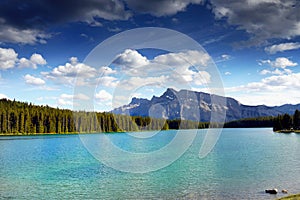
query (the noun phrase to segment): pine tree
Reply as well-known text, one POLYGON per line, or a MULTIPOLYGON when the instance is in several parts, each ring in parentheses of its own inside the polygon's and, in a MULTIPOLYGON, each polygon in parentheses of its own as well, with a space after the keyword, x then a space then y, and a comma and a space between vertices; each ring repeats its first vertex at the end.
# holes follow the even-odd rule
POLYGON ((300 130, 300 111, 298 110, 296 110, 293 117, 293 129, 296 130, 300 130))

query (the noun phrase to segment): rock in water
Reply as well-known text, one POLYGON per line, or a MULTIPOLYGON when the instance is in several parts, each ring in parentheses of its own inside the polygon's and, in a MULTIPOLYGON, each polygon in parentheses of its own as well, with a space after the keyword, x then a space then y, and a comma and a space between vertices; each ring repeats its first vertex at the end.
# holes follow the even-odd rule
POLYGON ((282 193, 288 193, 288 190, 284 189, 283 188, 282 193))
POLYGON ((269 189, 265 190, 266 193, 273 194, 277 194, 278 192, 279 191, 275 188, 271 189, 269 189))

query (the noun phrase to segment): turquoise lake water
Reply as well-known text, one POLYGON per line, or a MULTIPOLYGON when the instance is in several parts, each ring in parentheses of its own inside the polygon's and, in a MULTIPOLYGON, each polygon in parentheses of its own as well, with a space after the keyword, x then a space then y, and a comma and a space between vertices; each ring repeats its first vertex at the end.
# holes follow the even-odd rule
MULTIPOLYGON (((265 194, 263 190, 270 188, 287 189, 291 193, 300 193, 300 134, 283 134, 273 133, 271 129, 223 129, 221 136, 212 152, 202 159, 198 157, 200 145, 205 135, 205 130, 199 131, 191 147, 176 161, 167 167, 153 172, 137 174, 121 172, 106 166, 93 157, 83 145, 78 135, 58 136, 38 136, 0 137, 0 199, 159 199, 274 199, 285 195, 282 194, 274 195, 265 194)), ((108 135, 114 143, 124 149, 149 152, 156 148, 161 148, 173 139, 177 131, 166 131, 148 140, 140 139, 133 142, 127 134, 121 133, 108 135)), ((98 138, 104 136, 100 134, 84 135, 80 137, 98 138)))

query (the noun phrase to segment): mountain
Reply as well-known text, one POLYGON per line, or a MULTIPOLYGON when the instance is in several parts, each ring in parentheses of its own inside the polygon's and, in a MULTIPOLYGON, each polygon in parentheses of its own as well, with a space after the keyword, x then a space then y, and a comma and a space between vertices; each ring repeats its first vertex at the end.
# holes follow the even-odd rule
POLYGON ((223 121, 226 115, 226 122, 245 118, 251 118, 267 116, 276 116, 279 114, 293 114, 296 109, 300 110, 300 104, 295 105, 287 104, 280 106, 273 106, 273 107, 262 105, 254 106, 244 105, 232 98, 215 95, 202 92, 198 92, 187 90, 181 90, 179 91, 169 88, 159 97, 153 96, 151 100, 139 98, 133 98, 131 102, 127 105, 122 106, 111 111, 112 113, 119 114, 123 114, 133 116, 147 116, 156 118, 175 119, 181 119, 208 122, 208 121, 217 122, 223 121))

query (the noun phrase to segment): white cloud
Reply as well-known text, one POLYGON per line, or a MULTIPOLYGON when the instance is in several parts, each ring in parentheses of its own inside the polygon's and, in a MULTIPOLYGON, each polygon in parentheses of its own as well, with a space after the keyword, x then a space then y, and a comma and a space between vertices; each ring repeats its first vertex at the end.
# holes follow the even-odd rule
POLYGON ((171 78, 172 78, 178 82, 182 79, 183 79, 183 81, 198 85, 201 85, 206 84, 210 82, 210 75, 208 72, 204 71, 200 71, 197 69, 205 69, 208 65, 209 62, 211 58, 210 57, 207 53, 193 50, 189 50, 189 51, 177 53, 171 53, 160 55, 156 57, 153 59, 153 63, 156 63, 170 67, 176 74, 173 73, 170 77, 171 78))
POLYGON ((35 65, 29 60, 25 58, 21 58, 20 60, 19 58, 18 64, 19 62, 18 66, 21 68, 31 68, 35 69, 38 67, 35 65))
POLYGON ((227 54, 222 54, 224 55, 221 55, 222 60, 225 61, 230 59, 231 57, 231 56, 227 54))
POLYGON ((100 67, 98 71, 99 71, 99 74, 103 76, 107 75, 116 74, 117 72, 117 71, 112 69, 112 68, 105 66, 101 67, 100 67))
POLYGON ((78 62, 78 58, 76 57, 71 57, 69 60, 72 65, 76 65, 78 62))
POLYGON ((117 78, 110 76, 102 76, 104 77, 97 78, 97 83, 99 86, 103 86, 112 88, 116 87, 119 82, 117 78))
POLYGON ((211 77, 209 73, 205 71, 200 71, 194 75, 193 79, 193 83, 194 83, 199 86, 207 84, 211 82, 211 77))
POLYGON ((72 100, 68 100, 60 98, 59 98, 57 102, 59 104, 57 105, 64 106, 72 106, 73 105, 73 101, 72 100))
POLYGON ((99 92, 95 94, 95 98, 101 101, 108 102, 106 101, 111 101, 112 99, 112 95, 106 91, 104 90, 100 90, 99 92))
POLYGON ((32 76, 28 74, 27 73, 24 77, 26 85, 27 84, 39 86, 40 85, 44 85, 45 83, 45 81, 43 79, 32 76))
POLYGON ((18 60, 18 54, 13 50, 15 49, 7 48, 9 49, 1 48, 0 49, 0 69, 4 70, 8 69, 13 68, 18 60))
POLYGON ((69 94, 65 94, 65 93, 60 95, 57 101, 58 105, 63 106, 68 106, 78 103, 80 101, 86 101, 90 99, 87 95, 81 93, 75 94, 77 95, 69 94))
POLYGON ((46 78, 54 81, 58 83, 61 83, 69 85, 73 85, 75 84, 75 80, 77 81, 76 83, 79 84, 83 84, 81 85, 87 84, 90 79, 90 78, 94 78, 97 74, 97 70, 83 63, 78 63, 78 62, 77 58, 73 57, 70 60, 71 63, 66 63, 65 65, 61 65, 55 68, 50 72, 42 72, 42 75, 46 78))
POLYGON ((280 58, 276 58, 276 60, 272 62, 271 61, 271 66, 277 68, 283 68, 283 69, 287 67, 293 67, 298 65, 298 64, 292 61, 287 58, 283 57, 278 57, 280 58))
POLYGON ((173 68, 184 68, 192 66, 202 67, 206 67, 207 66, 209 61, 210 61, 210 57, 207 53, 194 50, 189 50, 189 51, 177 53, 171 53, 160 55, 156 57, 155 57, 153 61, 157 63, 167 65, 173 68))
POLYGON ((294 67, 298 65, 297 63, 292 61, 287 58, 283 57, 279 57, 277 58, 273 61, 269 60, 263 60, 259 61, 259 65, 267 64, 274 68, 278 68, 285 69, 287 67, 294 67))
POLYGON ((116 58, 114 62, 115 65, 118 65, 125 68, 126 69, 135 68, 143 66, 148 64, 149 63, 148 59, 144 56, 143 56, 138 52, 135 50, 130 49, 126 49, 124 52, 116 56, 116 58))
POLYGON ((276 75, 264 78, 258 82, 251 82, 245 85, 235 87, 225 88, 226 94, 235 98, 242 102, 243 104, 256 105, 262 104, 273 105, 280 105, 288 103, 294 104, 299 103, 300 95, 298 91, 300 90, 300 73, 292 73, 288 74, 276 75))
POLYGON ((43 65, 47 64, 46 60, 42 57, 42 55, 35 53, 31 55, 33 56, 30 57, 30 61, 35 64, 39 65, 43 65))
POLYGON ((266 40, 274 38, 280 38, 289 39, 300 35, 300 31, 299 10, 300 4, 293 0, 282 1, 278 0, 261 0, 263 1, 249 0, 231 1, 225 0, 211 0, 210 2, 213 8, 213 12, 217 19, 223 19, 227 20, 228 24, 235 26, 237 29, 242 30, 250 34, 251 39, 245 43, 248 45, 258 45, 264 43, 266 40))
POLYGON ((36 65, 43 65, 47 64, 46 60, 42 57, 42 55, 35 53, 33 54, 32 55, 29 60, 25 58, 21 58, 19 61, 19 67, 22 68, 30 68, 37 69, 38 66, 36 65))
POLYGON ((60 98, 67 99, 72 99, 85 100, 89 100, 90 98, 84 94, 80 93, 75 95, 70 94, 72 95, 68 94, 62 94, 61 93, 60 98))
POLYGON ((274 54, 278 52, 281 52, 291 50, 295 50, 300 48, 300 43, 296 42, 297 43, 284 43, 270 46, 265 48, 265 50, 267 53, 274 54))
POLYGON ((231 72, 228 72, 228 71, 223 74, 227 75, 231 75, 231 72))
POLYGON ((261 71, 260 72, 261 75, 273 74, 276 75, 291 74, 292 72, 291 70, 287 69, 280 69, 276 68, 275 70, 269 70, 265 69, 261 71))
MULTIPOLYGON (((211 77, 209 73, 203 70, 200 71, 199 69, 205 69, 208 65, 211 59, 209 55, 205 52, 193 50, 183 52, 175 53, 169 53, 156 56, 153 60, 149 60, 145 57, 135 50, 126 49, 124 53, 120 54, 114 63, 123 66, 127 66, 124 68, 118 69, 118 73, 127 75, 124 79, 119 81, 111 77, 110 78, 112 82, 117 84, 125 90, 135 89, 141 86, 150 85, 160 85, 165 84, 169 85, 173 87, 177 87, 189 84, 200 85, 206 84, 210 82, 211 77)), ((104 79, 100 78, 99 80, 104 79)))
POLYGON ((1 94, 0 92, 0 99, 8 99, 8 98, 5 94, 1 94))
POLYGON ((0 69, 4 70, 13 68, 17 65, 21 68, 31 68, 36 69, 37 67, 37 65, 44 65, 47 63, 45 59, 42 56, 42 55, 35 53, 29 58, 31 59, 23 58, 19 59, 18 57, 18 53, 16 53, 14 49, 10 48, 6 49, 4 48, 0 48, 0 69))
POLYGON ((126 0, 126 2, 130 8, 131 8, 138 12, 143 13, 148 13, 152 15, 160 17, 161 16, 173 15, 177 13, 177 12, 184 11, 189 4, 199 4, 203 2, 203 0, 163 0, 157 1, 141 0, 135 1, 137 0, 126 0))
POLYGON ((123 88, 123 90, 131 91, 141 87, 142 86, 153 85, 151 86, 164 85, 170 77, 166 76, 162 75, 162 76, 147 77, 143 77, 135 76, 125 80, 120 81, 119 86, 119 87, 123 88))

